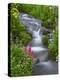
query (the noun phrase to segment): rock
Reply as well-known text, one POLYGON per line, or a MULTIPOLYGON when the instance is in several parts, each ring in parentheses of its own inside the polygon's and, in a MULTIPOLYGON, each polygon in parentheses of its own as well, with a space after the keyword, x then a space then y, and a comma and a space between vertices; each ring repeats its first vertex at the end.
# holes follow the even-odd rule
POLYGON ((33 70, 32 75, 43 75, 54 74, 58 74, 58 63, 53 61, 47 61, 45 62, 41 62, 34 65, 33 66, 33 70))

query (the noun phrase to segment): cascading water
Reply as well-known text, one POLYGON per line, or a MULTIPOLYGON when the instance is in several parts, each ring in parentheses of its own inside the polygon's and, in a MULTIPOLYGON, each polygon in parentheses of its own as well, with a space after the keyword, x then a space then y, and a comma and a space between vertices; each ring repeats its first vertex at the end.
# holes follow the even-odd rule
POLYGON ((40 74, 54 74, 58 73, 58 66, 56 62, 52 62, 48 60, 46 60, 48 57, 48 52, 49 52, 48 48, 45 48, 42 41, 43 36, 42 32, 43 34, 43 30, 47 31, 47 29, 43 28, 41 25, 41 21, 32 17, 32 16, 27 15, 29 14, 21 13, 20 16, 20 21, 25 25, 27 32, 31 33, 32 35, 32 41, 25 47, 29 48, 29 46, 34 53, 36 57, 36 60, 40 59, 39 60, 40 62, 34 65, 33 69, 33 73, 34 75, 37 74, 35 75, 40 74))
POLYGON ((42 22, 38 20, 33 18, 34 17, 31 17, 27 14, 21 14, 20 19, 21 17, 21 21, 26 27, 27 31, 31 33, 32 35, 32 40, 27 46, 27 48, 31 47, 31 51, 33 51, 35 56, 36 56, 36 59, 39 59, 41 61, 45 61, 46 57, 47 59, 48 53, 48 49, 46 47, 45 49, 42 41, 42 37, 43 37, 41 30, 42 30, 41 23, 42 22))

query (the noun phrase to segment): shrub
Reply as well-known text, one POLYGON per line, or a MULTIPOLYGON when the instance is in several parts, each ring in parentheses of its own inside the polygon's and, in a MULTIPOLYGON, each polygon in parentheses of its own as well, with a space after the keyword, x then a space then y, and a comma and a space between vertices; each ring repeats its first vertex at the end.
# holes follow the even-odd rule
POLYGON ((54 34, 53 39, 53 41, 51 42, 49 42, 49 46, 48 46, 50 50, 50 57, 54 60, 56 60, 56 58, 58 55, 58 32, 56 31, 52 34, 54 34))
POLYGON ((11 33, 12 35, 11 35, 12 41, 14 44, 18 44, 19 46, 24 46, 27 45, 28 43, 32 38, 31 38, 31 35, 27 33, 25 27, 23 24, 22 25, 19 18, 20 12, 18 11, 16 4, 15 5, 14 4, 11 4, 11 11, 10 12, 11 14, 10 15, 11 15, 11 21, 10 22, 11 23, 11 33), (20 45, 19 44, 20 44, 20 45))
POLYGON ((11 76, 25 76, 32 75, 32 60, 29 55, 28 55, 24 52, 23 48, 18 48, 17 46, 15 47, 11 47, 11 58, 10 56, 11 60, 11 76))

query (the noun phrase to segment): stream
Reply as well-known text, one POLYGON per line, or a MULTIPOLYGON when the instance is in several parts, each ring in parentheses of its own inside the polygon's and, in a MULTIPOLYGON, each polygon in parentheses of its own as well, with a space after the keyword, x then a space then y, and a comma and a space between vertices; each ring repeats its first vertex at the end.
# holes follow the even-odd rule
POLYGON ((28 44, 26 47, 28 50, 30 47, 32 52, 33 50, 35 57, 35 64, 33 64, 33 70, 32 75, 36 75, 47 74, 57 74, 58 72, 58 64, 55 60, 55 62, 49 59, 48 60, 49 49, 46 47, 45 46, 42 41, 43 36, 44 38, 43 32, 49 32, 50 30, 45 29, 42 25, 42 21, 34 18, 34 17, 31 16, 27 14, 23 13, 21 13, 20 16, 20 20, 22 24, 24 24, 27 31, 28 32, 32 34, 32 41, 29 43, 28 44))

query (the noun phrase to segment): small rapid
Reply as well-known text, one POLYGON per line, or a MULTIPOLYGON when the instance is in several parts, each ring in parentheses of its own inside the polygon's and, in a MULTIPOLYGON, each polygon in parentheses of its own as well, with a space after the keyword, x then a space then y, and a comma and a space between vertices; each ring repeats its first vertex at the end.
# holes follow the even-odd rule
POLYGON ((31 48, 31 51, 33 51, 36 56, 36 58, 39 58, 40 61, 42 61, 45 60, 45 58, 48 56, 48 48, 45 48, 42 41, 43 34, 42 34, 42 25, 41 24, 42 21, 38 20, 34 18, 32 16, 30 16, 28 14, 23 14, 22 12, 20 18, 21 18, 21 22, 25 25, 27 32, 28 32, 32 34, 32 41, 26 46, 29 49, 29 46, 31 48), (43 59, 41 59, 41 56, 43 59), (46 56, 44 56, 45 54, 46 56), (44 52, 45 52, 45 53, 44 52), (43 57, 42 56, 43 56, 43 57))
POLYGON ((20 20, 22 24, 24 24, 27 31, 28 32, 32 34, 32 41, 29 43, 28 44, 26 47, 28 50, 29 48, 31 52, 32 51, 34 54, 36 59, 36 63, 34 64, 33 65, 33 70, 32 74, 34 75, 45 74, 54 74, 58 73, 58 63, 56 62, 54 62, 48 59, 49 51, 49 49, 45 47, 45 45, 43 43, 42 39, 44 35, 43 34, 44 31, 49 32, 49 30, 48 30, 41 26, 43 25, 41 25, 42 21, 37 19, 36 19, 29 15, 24 13, 21 13, 20 16, 20 20))

